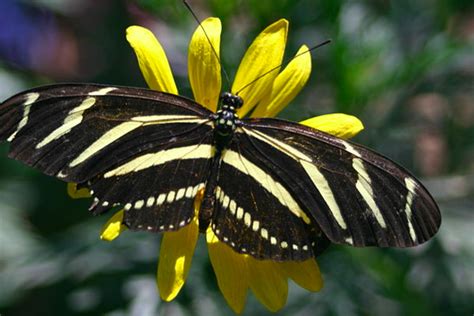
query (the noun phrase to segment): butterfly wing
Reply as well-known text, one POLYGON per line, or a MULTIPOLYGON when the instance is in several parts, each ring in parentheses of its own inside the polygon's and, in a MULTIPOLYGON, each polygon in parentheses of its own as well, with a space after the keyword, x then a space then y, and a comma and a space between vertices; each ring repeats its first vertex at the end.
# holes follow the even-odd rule
POLYGON ((291 180, 296 177, 289 171, 275 163, 274 159, 278 159, 279 152, 275 158, 272 153, 264 154, 257 149, 246 134, 239 127, 227 149, 223 150, 215 194, 216 200, 214 214, 211 223, 211 227, 218 238, 229 245, 239 253, 249 254, 259 259, 286 260, 303 260, 316 256, 328 247, 329 241, 314 220, 310 219, 299 205, 298 192, 293 189, 291 180))
POLYGON ((237 129, 231 146, 223 155, 223 165, 219 184, 221 188, 216 193, 221 205, 216 214, 214 231, 223 238, 240 245, 233 248, 248 250, 249 244, 254 245, 251 251, 263 253, 265 258, 305 259, 310 248, 321 229, 332 242, 357 246, 408 247, 423 243, 435 234, 441 222, 441 218, 437 205, 422 184, 404 169, 388 159, 366 148, 298 124, 274 119, 247 119, 237 129), (242 212, 233 212, 232 200, 238 206, 242 202, 242 212), (260 225, 254 224, 255 219, 260 225))
POLYGON ((68 84, 42 87, 21 93, 0 104, 0 139, 10 142, 9 156, 36 168, 49 175, 90 188, 95 198, 91 209, 95 215, 104 212, 114 206, 122 205, 126 209, 124 222, 131 228, 157 231, 177 229, 189 222, 194 214, 192 203, 197 190, 205 185, 210 161, 214 154, 212 142, 212 125, 209 119, 211 112, 190 100, 173 95, 137 88, 104 86, 92 84, 68 84))

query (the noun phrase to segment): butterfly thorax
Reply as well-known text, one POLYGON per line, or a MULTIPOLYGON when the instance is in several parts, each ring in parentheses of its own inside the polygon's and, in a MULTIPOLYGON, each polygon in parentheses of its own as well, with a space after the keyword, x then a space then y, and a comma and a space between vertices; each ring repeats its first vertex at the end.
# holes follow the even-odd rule
POLYGON ((220 109, 214 117, 215 135, 215 142, 217 151, 222 151, 227 145, 230 141, 237 126, 238 120, 239 118, 235 111, 242 106, 243 102, 239 96, 232 94, 228 92, 224 92, 220 98, 220 109))
POLYGON ((221 155, 224 149, 226 149, 232 138, 235 130, 240 122, 236 110, 242 106, 243 102, 239 96, 232 94, 228 92, 224 92, 220 97, 220 108, 217 113, 212 115, 212 118, 214 122, 214 142, 216 150, 216 154, 212 162, 211 167, 206 186, 206 188, 199 212, 199 223, 200 231, 205 233, 211 221, 215 207, 215 199, 214 197, 218 179, 218 175, 221 162, 221 155))

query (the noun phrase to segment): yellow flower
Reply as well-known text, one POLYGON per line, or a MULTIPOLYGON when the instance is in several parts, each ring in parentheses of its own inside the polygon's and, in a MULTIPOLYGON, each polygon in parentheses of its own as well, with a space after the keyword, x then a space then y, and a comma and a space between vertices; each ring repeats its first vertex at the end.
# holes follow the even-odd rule
MULTIPOLYGON (((220 242, 209 227, 206 234, 210 260, 215 272, 219 287, 230 307, 237 313, 242 312, 249 288, 260 302, 271 311, 277 311, 285 305, 288 291, 288 278, 309 291, 320 291, 323 283, 315 258, 300 262, 276 262, 269 260, 257 260, 248 255, 238 254, 224 243, 220 242)), ((245 103, 238 113, 242 117, 252 112, 251 116, 266 117, 275 116, 295 97, 305 84, 311 72, 311 57, 308 53, 292 60, 283 71, 272 71, 246 88, 248 84, 282 63, 288 30, 288 22, 282 18, 261 32, 248 49, 238 69, 231 91, 240 95, 245 103)), ((218 18, 208 18, 196 29, 189 44, 188 61, 189 77, 195 100, 212 111, 216 111, 221 90, 221 66, 219 61, 221 24, 218 18), (206 30, 207 36, 202 29, 206 30)), ((184 284, 190 267, 195 246, 199 235, 198 212, 201 198, 198 196, 195 201, 196 218, 190 224, 175 232, 164 233, 161 245, 158 272, 158 289, 163 300, 169 301, 175 298, 184 284)), ((155 90, 179 94, 165 53, 159 42, 149 30, 138 26, 132 26, 127 29, 126 37, 136 54, 141 71, 149 87, 155 90)), ((312 118, 301 123, 344 138, 352 137, 363 129, 362 123, 355 117, 343 114, 331 114, 312 118)), ((122 224, 123 211, 119 211, 104 225, 101 238, 109 241, 114 239, 127 228, 122 224)), ((303 45, 297 54, 307 51, 307 47, 303 45)))

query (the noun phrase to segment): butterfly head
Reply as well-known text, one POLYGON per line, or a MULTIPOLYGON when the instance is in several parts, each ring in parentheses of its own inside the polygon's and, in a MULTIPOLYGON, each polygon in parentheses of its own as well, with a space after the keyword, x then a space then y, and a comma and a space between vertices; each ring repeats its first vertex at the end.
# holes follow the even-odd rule
POLYGON ((241 97, 235 94, 233 94, 229 92, 223 92, 220 97, 221 109, 224 110, 230 110, 236 112, 234 111, 238 109, 243 106, 243 101, 241 97))
POLYGON ((216 132, 218 135, 222 136, 227 140, 222 140, 223 145, 229 140, 233 133, 236 128, 236 121, 238 120, 238 116, 235 111, 243 105, 243 101, 241 97, 237 95, 227 92, 223 92, 220 97, 220 102, 221 106, 215 118, 215 122, 216 132))

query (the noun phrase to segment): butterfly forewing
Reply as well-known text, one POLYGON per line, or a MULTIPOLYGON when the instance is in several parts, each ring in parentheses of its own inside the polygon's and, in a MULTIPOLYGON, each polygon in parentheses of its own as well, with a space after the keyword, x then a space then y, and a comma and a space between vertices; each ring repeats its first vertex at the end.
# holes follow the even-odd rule
POLYGON ((81 182, 104 170, 120 159, 126 159, 161 142, 162 146, 170 143, 182 134, 191 134, 196 127, 207 122, 208 112, 198 106, 190 107, 187 103, 192 101, 161 93, 156 93, 143 89, 108 87, 93 85, 62 85, 39 88, 16 96, 5 102, 0 109, 1 120, 7 122, 0 131, 0 139, 11 141, 10 156, 37 168, 50 175, 60 176, 69 181, 81 182), (103 163, 104 156, 108 156, 109 161, 103 163))
POLYGON ((269 175, 288 175, 289 179, 284 181, 290 190, 295 190, 294 197, 310 219, 317 223, 331 241, 358 246, 407 247, 423 243, 435 234, 440 224, 441 218, 436 204, 423 186, 405 170, 388 159, 365 148, 298 124, 274 119, 253 119, 245 121, 242 130, 252 143, 254 153, 269 157, 268 162, 274 166, 269 175))

